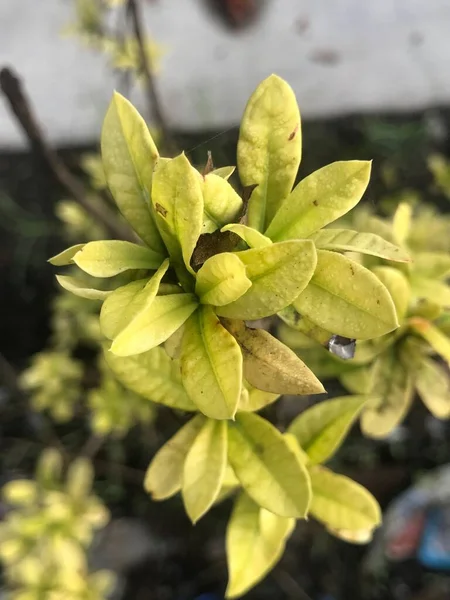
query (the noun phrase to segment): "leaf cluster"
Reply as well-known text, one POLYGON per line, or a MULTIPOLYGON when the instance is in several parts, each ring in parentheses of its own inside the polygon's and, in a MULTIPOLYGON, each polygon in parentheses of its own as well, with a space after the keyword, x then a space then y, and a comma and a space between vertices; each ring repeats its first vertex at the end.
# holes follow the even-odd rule
POLYGON ((445 419, 450 418, 450 383, 448 365, 450 358, 449 318, 450 292, 448 281, 450 274, 450 252, 443 245, 449 241, 441 237, 442 226, 449 227, 446 218, 418 205, 415 211, 408 203, 400 203, 392 218, 379 218, 365 210, 354 215, 355 226, 382 235, 398 245, 411 256, 411 263, 388 265, 381 257, 353 254, 354 258, 371 270, 389 290, 395 304, 400 326, 397 330, 375 339, 357 344, 355 356, 352 361, 345 361, 331 354, 324 348, 312 343, 305 335, 283 326, 280 331, 281 338, 300 355, 319 377, 337 377, 348 391, 357 394, 367 394, 371 399, 362 414, 361 425, 363 432, 370 437, 385 437, 404 419, 416 393, 435 417, 445 419))
POLYGON ((110 516, 101 501, 91 493, 93 474, 90 461, 79 458, 70 465, 65 482, 61 480, 62 461, 60 456, 55 450, 47 450, 40 456, 34 480, 14 480, 4 485, 2 490, 3 498, 9 507, 5 520, 0 524, 0 553, 11 598, 15 600, 39 600, 43 598, 58 600, 101 600, 109 596, 114 584, 113 574, 108 571, 100 571, 90 574, 88 569, 86 552, 92 541, 94 532, 106 524, 110 516))
POLYGON ((374 233, 322 229, 351 210, 360 200, 368 184, 371 164, 364 161, 334 162, 294 185, 302 153, 300 113, 292 89, 281 79, 273 75, 258 85, 243 114, 238 145, 238 172, 244 190, 240 196, 228 181, 234 167, 214 168, 211 160, 203 173, 195 169, 184 154, 171 158, 162 158, 143 119, 126 99, 116 92, 105 117, 101 142, 102 163, 107 185, 121 213, 140 238, 141 244, 120 240, 94 241, 70 247, 49 261, 56 266, 77 265, 84 277, 58 277, 59 283, 78 296, 101 302, 100 330, 108 342, 104 347, 105 361, 118 380, 129 390, 154 402, 196 414, 154 457, 144 483, 154 499, 166 499, 181 490, 187 513, 194 523, 224 496, 241 489, 228 529, 227 548, 230 576, 228 596, 239 596, 267 573, 280 556, 296 521, 310 514, 325 523, 330 531, 348 541, 366 542, 381 519, 377 503, 362 487, 320 465, 336 450, 365 401, 348 397, 320 404, 300 416, 286 436, 255 412, 277 399, 280 394, 323 394, 323 385, 296 354, 267 331, 251 327, 247 322, 278 315, 284 320, 304 323, 319 336, 329 333, 365 340, 388 334, 399 326, 395 304, 385 283, 370 270, 346 254, 351 250, 404 263, 410 258, 397 244, 374 233), (94 285, 99 278, 112 281, 107 291, 94 285))

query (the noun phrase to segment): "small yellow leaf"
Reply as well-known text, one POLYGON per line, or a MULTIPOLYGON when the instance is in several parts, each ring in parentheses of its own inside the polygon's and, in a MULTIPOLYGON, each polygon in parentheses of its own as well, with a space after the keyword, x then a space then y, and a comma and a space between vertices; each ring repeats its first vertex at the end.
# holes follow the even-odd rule
POLYGON ((436 418, 443 419, 448 419, 450 416, 450 385, 449 376, 445 369, 435 361, 422 356, 422 359, 418 367, 415 378, 415 385, 420 396, 425 405, 436 418))
POLYGON ((33 505, 37 500, 37 496, 38 490, 35 482, 30 480, 13 480, 3 485, 2 490, 2 496, 4 501, 9 504, 20 506, 26 506, 33 505))
POLYGON ((398 206, 394 215, 392 228, 393 232, 393 236, 396 243, 400 245, 404 244, 408 237, 411 226, 412 216, 412 209, 411 205, 405 202, 401 202, 398 206))
POLYGON ((227 461, 227 425, 225 421, 216 421, 209 418, 202 427, 188 451, 184 465, 183 474, 182 495, 187 514, 194 524, 211 508, 221 489, 224 478, 227 461))
POLYGON ((145 490, 151 494, 153 500, 164 500, 176 494, 182 487, 184 463, 188 452, 206 421, 202 415, 197 415, 179 430, 155 455, 149 466, 145 477, 144 486, 145 490))
POLYGON ((145 121, 129 101, 119 94, 115 92, 105 117, 102 130, 101 141, 101 150, 104 171, 107 183, 119 209, 136 232, 147 245, 159 254, 165 254, 165 249, 154 221, 150 201, 153 171, 159 155, 145 121))
POLYGON ((81 244, 77 244, 61 252, 48 260, 49 263, 55 266, 65 266, 73 263, 73 257, 86 245, 83 243, 81 244))
POLYGON ((84 244, 83 248, 74 255, 72 260, 77 266, 90 275, 101 278, 110 277, 131 269, 157 269, 161 264, 163 260, 163 256, 145 247, 125 241, 109 240, 111 241, 95 241, 84 244))
POLYGON ((103 300, 113 293, 113 291, 109 291, 99 290, 91 288, 86 287, 86 284, 74 277, 68 276, 58 276, 57 274, 56 278, 61 287, 77 296, 87 299, 99 300, 103 300))
POLYGON ((153 176, 152 201, 155 213, 156 223, 166 246, 172 259, 176 263, 184 263, 185 267, 193 274, 194 273, 190 265, 191 256, 202 230, 204 204, 200 179, 184 154, 180 154, 177 158, 168 160, 157 166, 153 176))
POLYGON ((237 254, 225 252, 217 254, 206 260, 198 272, 197 275, 195 291, 202 304, 209 304, 215 306, 223 306, 238 299, 251 287, 252 283, 246 274, 246 268, 239 258, 237 254))
POLYGON ((446 308, 450 307, 450 287, 443 282, 438 280, 428 279, 423 278, 413 275, 411 278, 411 290, 413 295, 417 298, 424 299, 437 304, 442 307, 446 308))
POLYGON ((279 241, 293 239, 303 239, 308 237, 345 214, 359 202, 366 189, 369 182, 371 169, 371 161, 343 161, 330 164, 314 172, 299 183, 284 201, 272 221, 265 234, 274 241, 279 241))
POLYGON ((245 265, 247 277, 251 280, 252 285, 246 293, 237 300, 217 310, 218 315, 230 318, 253 320, 270 316, 278 312, 293 302, 305 288, 313 275, 316 264, 316 252, 313 242, 306 240, 285 242, 260 248, 243 251, 236 254, 245 265))
POLYGON ((399 360, 394 349, 390 349, 378 357, 372 366, 372 386, 370 394, 372 398, 367 404, 361 416, 361 429, 365 435, 375 438, 382 438, 387 436, 404 418, 412 402, 414 391, 412 375, 408 372, 399 360))
POLYGON ((248 207, 248 225, 260 231, 265 231, 283 199, 290 193, 299 167, 301 156, 301 127, 299 110, 294 93, 287 83, 275 75, 271 75, 258 86, 248 101, 241 123, 237 152, 237 157, 239 176, 244 187, 257 184, 248 207))
POLYGON ((169 266, 169 261, 165 260, 155 274, 148 280, 138 280, 130 283, 115 290, 104 302, 100 314, 100 327, 103 334, 109 339, 113 339, 132 322, 135 317, 142 312, 149 309, 158 292, 160 283, 169 266))
POLYGON ((163 348, 159 347, 138 355, 127 357, 116 356, 104 347, 104 358, 116 377, 125 387, 151 401, 174 408, 187 411, 195 411, 196 407, 189 398, 181 381, 179 365, 177 361, 170 359, 163 348))
POLYGON ((239 496, 236 502, 227 527, 226 544, 229 580, 226 592, 226 598, 238 598, 264 578, 267 573, 271 570, 282 556, 286 541, 295 527, 295 520, 291 518, 280 517, 258 506, 244 493, 239 496))
POLYGON ((242 224, 231 223, 221 228, 221 232, 230 231, 241 237, 250 248, 260 248, 271 245, 272 241, 257 230, 242 224))
POLYGON ((233 469, 242 486, 250 497, 262 507, 280 516, 302 518, 307 514, 310 501, 310 485, 307 471, 280 432, 266 420, 252 413, 239 413, 236 417, 236 422, 228 424, 228 458, 233 469))
POLYGON ((310 237, 318 248, 340 252, 356 252, 370 255, 393 261, 402 262, 409 262, 410 258, 404 250, 385 240, 376 234, 359 232, 345 229, 332 229, 330 228, 321 230, 311 235, 310 237))
POLYGON ((185 322, 198 306, 196 297, 192 294, 174 294, 176 295, 157 296, 148 308, 139 313, 115 338, 111 347, 111 352, 122 357, 143 353, 159 345, 168 339, 185 322))
POLYGON ((224 324, 233 335, 241 347, 244 360, 244 376, 249 383, 258 389, 276 394, 303 394, 301 395, 324 393, 324 388, 320 382, 295 353, 266 331, 262 329, 253 329, 246 327, 244 322, 224 320, 224 324))
POLYGON ((313 495, 310 510, 310 514, 330 529, 357 532, 372 530, 381 525, 381 510, 375 498, 363 487, 347 477, 336 474, 324 467, 316 466, 309 469, 313 495))
POLYGON ((393 301, 385 286, 366 268, 340 254, 324 250, 318 250, 317 254, 318 258, 317 267, 308 286, 293 304, 297 311, 308 318, 314 323, 327 330, 345 337, 364 340, 380 336, 398 327, 397 317, 393 301))
POLYGON ((236 168, 235 166, 226 166, 224 167, 220 167, 212 171, 211 174, 213 174, 228 180, 234 172, 236 168))
POLYGON ((236 220, 242 209, 243 202, 241 198, 234 189, 228 182, 226 178, 221 177, 214 172, 212 172, 204 177, 202 188, 203 192, 204 212, 203 233, 212 233, 226 224, 236 220))
POLYGON ((441 356, 450 364, 450 339, 435 326, 430 322, 425 319, 418 317, 414 317, 409 320, 410 327, 429 343, 435 352, 441 356))
POLYGON ((221 324, 211 307, 204 306, 199 308, 185 324, 181 354, 181 370, 183 383, 189 396, 201 412, 212 419, 233 419, 236 412, 241 393, 242 379, 242 354, 238 344, 234 338, 221 324))
POLYGON ((300 446, 306 453, 312 463, 321 463, 326 461, 337 451, 368 398, 364 396, 346 396, 330 400, 323 401, 305 410, 289 426, 288 432, 295 436, 300 446))
POLYGON ((401 322, 406 315, 408 309, 411 293, 410 285, 405 275, 397 269, 386 266, 372 268, 372 271, 388 290, 394 303, 399 321, 401 322))

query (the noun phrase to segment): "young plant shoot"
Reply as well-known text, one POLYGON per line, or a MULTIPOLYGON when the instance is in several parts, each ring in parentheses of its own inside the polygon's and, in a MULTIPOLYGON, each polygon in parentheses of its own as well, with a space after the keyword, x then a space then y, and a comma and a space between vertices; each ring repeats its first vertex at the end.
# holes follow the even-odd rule
POLYGON ((380 510, 374 498, 358 484, 321 466, 336 450, 365 403, 365 398, 344 398, 320 403, 299 416, 285 435, 256 412, 283 394, 312 395, 326 392, 321 383, 294 351, 263 329, 250 327, 248 322, 278 315, 287 322, 302 323, 319 337, 335 335, 363 341, 387 335, 398 327, 396 306, 385 280, 344 253, 352 251, 401 262, 409 261, 403 249, 377 235, 343 230, 333 237, 325 227, 345 214, 359 202, 369 182, 371 163, 367 161, 335 162, 309 175, 294 187, 302 152, 300 114, 293 91, 285 81, 273 75, 262 82, 250 98, 242 119, 237 152, 238 173, 244 190, 241 197, 229 182, 233 167, 210 168, 200 174, 183 153, 173 158, 161 158, 144 120, 126 99, 115 93, 105 119, 100 145, 106 182, 122 214, 136 233, 136 243, 121 240, 95 241, 72 247, 50 260, 55 266, 76 265, 90 277, 112 279, 107 292, 87 286, 85 280, 59 278, 60 283, 75 294, 101 301, 100 326, 105 339, 105 360, 123 386, 154 402, 194 415, 158 452, 149 466, 144 486, 156 501, 181 492, 187 513, 194 524, 216 503, 234 491, 238 495, 226 534, 229 571, 228 597, 239 597, 257 583, 278 561, 297 518, 316 517, 335 535, 352 542, 366 542, 380 522, 380 510), (120 285, 119 274, 129 273, 128 283, 120 285))

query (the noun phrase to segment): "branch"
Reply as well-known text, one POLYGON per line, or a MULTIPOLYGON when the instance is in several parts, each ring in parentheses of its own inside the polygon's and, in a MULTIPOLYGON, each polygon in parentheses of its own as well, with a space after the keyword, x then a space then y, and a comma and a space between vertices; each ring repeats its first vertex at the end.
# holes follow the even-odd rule
POLYGON ((138 0, 128 0, 127 10, 131 18, 134 34, 138 46, 142 72, 145 78, 148 104, 152 115, 157 126, 161 131, 166 148, 169 153, 175 154, 177 150, 172 136, 156 89, 155 78, 149 58, 145 48, 145 34, 143 30, 141 17, 139 11, 138 0))
POLYGON ((22 128, 28 139, 33 150, 41 156, 56 179, 75 200, 83 207, 86 212, 99 222, 103 224, 111 235, 119 239, 133 239, 130 235, 128 228, 123 227, 115 215, 106 204, 99 206, 91 204, 88 199, 87 191, 82 181, 72 174, 49 144, 36 118, 31 105, 24 92, 20 80, 13 70, 4 67, 0 72, 0 88, 7 100, 11 111, 22 128))

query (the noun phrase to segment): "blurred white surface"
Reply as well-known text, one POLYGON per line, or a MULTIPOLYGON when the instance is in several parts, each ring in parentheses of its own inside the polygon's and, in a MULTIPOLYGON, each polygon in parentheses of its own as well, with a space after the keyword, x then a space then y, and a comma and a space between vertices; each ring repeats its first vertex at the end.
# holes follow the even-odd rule
MULTIPOLYGON (((158 83, 161 97, 172 126, 186 130, 224 129, 238 123, 248 97, 257 83, 273 71, 286 78, 295 89, 304 118, 383 110, 412 110, 450 102, 450 0, 380 0, 374 3, 355 0, 268 0, 260 18, 252 25, 237 33, 231 32, 205 9, 203 0, 154 0, 145 3, 147 32, 166 48, 158 83)), ((104 113, 114 87, 120 88, 120 79, 98 55, 81 47, 75 39, 60 37, 60 30, 72 19, 72 0, 0 0, 0 65, 12 65, 23 78, 40 120, 55 144, 92 141, 98 138, 104 113)), ((4 102, 0 100, 0 148, 24 146, 23 136, 11 119, 4 102)), ((130 97, 146 110, 137 89, 130 97)))

